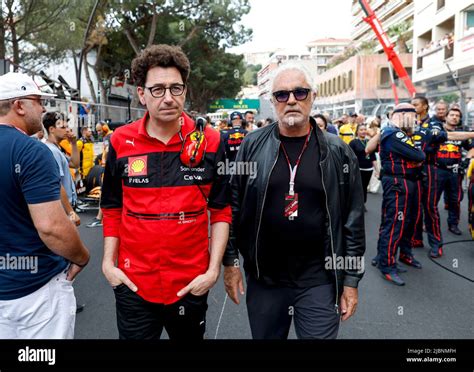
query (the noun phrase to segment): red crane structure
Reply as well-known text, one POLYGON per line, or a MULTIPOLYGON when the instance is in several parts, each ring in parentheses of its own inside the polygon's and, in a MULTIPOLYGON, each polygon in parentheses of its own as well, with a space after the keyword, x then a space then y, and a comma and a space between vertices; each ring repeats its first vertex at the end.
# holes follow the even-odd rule
MULTIPOLYGON (((378 40, 382 46, 385 53, 398 76, 403 82, 412 97, 416 94, 416 90, 407 72, 394 49, 394 44, 391 43, 385 31, 384 30, 380 21, 370 6, 368 0, 360 0, 358 1, 367 17, 362 18, 367 22, 374 31, 378 40)), ((394 92, 396 104, 398 104, 398 96, 391 68, 389 68, 392 80, 392 88, 394 92)))

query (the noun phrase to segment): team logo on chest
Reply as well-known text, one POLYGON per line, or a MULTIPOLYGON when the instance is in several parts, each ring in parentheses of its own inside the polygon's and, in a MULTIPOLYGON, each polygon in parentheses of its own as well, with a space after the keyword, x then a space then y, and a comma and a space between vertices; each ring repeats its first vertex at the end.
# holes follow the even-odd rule
POLYGON ((142 155, 144 156, 133 157, 129 157, 128 160, 128 176, 146 176, 147 174, 147 155, 142 155))

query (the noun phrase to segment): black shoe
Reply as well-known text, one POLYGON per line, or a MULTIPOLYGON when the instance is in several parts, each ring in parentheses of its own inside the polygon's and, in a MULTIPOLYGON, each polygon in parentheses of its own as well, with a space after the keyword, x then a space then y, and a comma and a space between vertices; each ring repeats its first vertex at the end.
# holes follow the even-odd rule
POLYGON ((460 236, 458 235, 462 235, 462 233, 459 229, 457 225, 450 225, 448 228, 449 231, 454 234, 460 236))
POLYGON ((83 311, 85 307, 84 303, 83 305, 77 305, 76 308, 76 314, 77 314, 83 311))
POLYGON ((386 280, 398 286, 404 286, 405 284, 405 283, 401 277, 396 273, 382 273, 382 275, 384 278, 386 280))
POLYGON ((421 263, 413 257, 408 256, 404 255, 400 255, 399 260, 401 262, 405 264, 413 267, 419 269, 423 268, 422 267, 421 263))
POLYGON ((378 262, 378 258, 376 255, 374 258, 372 258, 371 262, 372 266, 375 266, 373 267, 377 266, 378 262))

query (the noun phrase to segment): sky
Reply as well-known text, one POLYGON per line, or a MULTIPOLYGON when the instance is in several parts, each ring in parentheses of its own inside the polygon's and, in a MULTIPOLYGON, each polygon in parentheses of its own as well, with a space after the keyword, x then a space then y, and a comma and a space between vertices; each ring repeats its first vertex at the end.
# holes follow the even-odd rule
POLYGON ((227 50, 232 53, 262 52, 269 51, 279 48, 303 47, 307 43, 316 39, 329 37, 342 38, 350 38, 352 0, 250 0, 251 8, 250 13, 242 17, 242 24, 253 29, 253 38, 251 42, 227 50))

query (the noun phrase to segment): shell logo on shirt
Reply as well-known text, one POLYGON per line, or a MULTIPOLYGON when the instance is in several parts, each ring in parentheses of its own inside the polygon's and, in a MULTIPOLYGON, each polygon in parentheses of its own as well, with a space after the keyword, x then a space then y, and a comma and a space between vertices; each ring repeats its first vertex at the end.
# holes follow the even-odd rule
POLYGON ((128 175, 131 176, 146 176, 147 174, 147 157, 145 154, 144 156, 134 157, 130 157, 128 160, 128 175))

